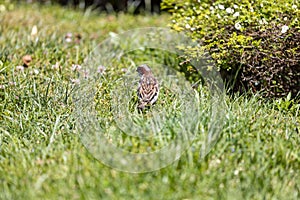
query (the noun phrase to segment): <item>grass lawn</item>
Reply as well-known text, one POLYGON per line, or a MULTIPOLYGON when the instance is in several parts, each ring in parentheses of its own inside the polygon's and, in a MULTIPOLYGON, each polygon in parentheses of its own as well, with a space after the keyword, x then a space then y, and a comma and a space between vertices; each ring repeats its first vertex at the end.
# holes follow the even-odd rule
MULTIPOLYGON (((219 117, 223 119, 218 141, 205 158, 199 158, 201 149, 197 141, 176 161, 170 165, 157 171, 145 173, 127 173, 108 167, 97 160, 83 145, 73 112, 77 109, 72 96, 77 86, 79 73, 75 65, 81 65, 84 71, 84 60, 98 44, 108 37, 135 28, 155 26, 166 27, 169 22, 169 15, 153 16, 134 16, 121 14, 117 17, 113 15, 103 16, 51 6, 26 5, 16 6, 0 3, 0 199, 300 199, 300 144, 299 127, 300 121, 299 104, 288 105, 292 102, 287 99, 268 101, 261 100, 257 96, 247 97, 243 96, 230 98, 226 96, 222 99, 223 109, 219 117), (22 56, 31 54, 32 60, 28 68, 17 67, 23 65, 22 56)), ((134 68, 136 64, 147 59, 147 55, 138 51, 130 53, 130 60, 120 62, 114 61, 100 77, 99 96, 95 100, 98 106, 99 115, 111 121, 110 98, 106 93, 111 94, 123 73, 134 68)), ((164 140, 160 138, 156 143, 148 142, 140 143, 133 138, 118 135, 116 131, 106 127, 108 136, 116 144, 135 152, 137 148, 144 153, 150 147, 153 151, 168 142, 172 136, 164 140)), ((176 111, 176 104, 167 96, 168 90, 163 87, 161 99, 156 108, 160 110, 171 108, 170 114, 176 111)), ((212 107, 212 103, 206 99, 205 86, 199 95, 200 99, 199 108, 204 111, 212 107)), ((199 119, 203 132, 207 131, 206 125, 208 117, 203 112, 199 119)), ((169 126, 178 128, 175 122, 169 126)), ((153 58, 160 58, 161 54, 157 54, 153 58)))

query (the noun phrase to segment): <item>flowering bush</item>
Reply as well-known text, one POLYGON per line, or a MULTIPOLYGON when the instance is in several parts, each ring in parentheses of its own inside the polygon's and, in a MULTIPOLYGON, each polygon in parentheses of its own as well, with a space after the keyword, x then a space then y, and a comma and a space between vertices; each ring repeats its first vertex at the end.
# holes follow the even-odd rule
MULTIPOLYGON (((223 77, 230 84, 233 91, 261 91, 265 97, 281 97, 290 94, 295 98, 300 90, 300 22, 300 5, 299 1, 289 0, 277 0, 275 4, 273 1, 259 0, 255 1, 245 0, 236 1, 230 0, 190 0, 186 1, 164 0, 162 6, 163 9, 168 9, 172 14, 172 20, 171 27, 175 30, 187 33, 192 38, 197 40, 201 45, 197 51, 208 51, 215 62, 223 77)), ((190 50, 189 56, 197 55, 190 50)))

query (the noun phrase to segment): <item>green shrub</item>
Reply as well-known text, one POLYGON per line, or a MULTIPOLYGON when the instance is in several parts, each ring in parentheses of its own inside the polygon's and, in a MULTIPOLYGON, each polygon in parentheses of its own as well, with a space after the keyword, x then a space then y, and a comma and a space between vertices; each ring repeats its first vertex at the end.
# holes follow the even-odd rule
MULTIPOLYGON (((251 90, 255 92, 260 91, 266 97, 280 97, 287 96, 290 92, 292 97, 296 97, 300 90, 300 25, 300 5, 299 1, 291 0, 279 0, 275 1, 259 0, 255 1, 245 0, 236 1, 230 0, 218 0, 214 1, 208 0, 190 0, 186 1, 164 0, 162 4, 162 9, 168 9, 172 14, 172 21, 171 26, 174 30, 187 33, 192 38, 197 40, 201 45, 198 50, 209 52, 222 76, 230 84, 233 91, 238 91, 242 92, 251 90)), ((191 57, 196 54, 190 51, 189 53, 191 57)))

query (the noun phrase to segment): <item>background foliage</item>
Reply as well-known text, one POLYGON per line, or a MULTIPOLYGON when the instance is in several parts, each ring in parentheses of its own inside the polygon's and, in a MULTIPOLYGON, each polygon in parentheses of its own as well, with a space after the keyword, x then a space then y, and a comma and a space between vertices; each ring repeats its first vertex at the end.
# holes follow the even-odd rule
POLYGON ((299 1, 289 0, 279 0, 272 2, 264 0, 253 1, 247 0, 235 1, 229 0, 205 1, 194 1, 196 0, 183 1, 165 0, 163 3, 163 8, 168 8, 172 14, 172 20, 171 27, 176 30, 185 32, 198 41, 202 46, 198 49, 190 51, 190 56, 197 55, 191 51, 208 51, 215 62, 218 69, 220 69, 223 76, 226 81, 233 85, 233 91, 238 91, 242 92, 251 90, 255 92, 260 91, 264 97, 283 97, 291 93, 292 97, 296 97, 300 89, 300 50, 299 44, 300 34, 299 29, 300 5, 299 1))

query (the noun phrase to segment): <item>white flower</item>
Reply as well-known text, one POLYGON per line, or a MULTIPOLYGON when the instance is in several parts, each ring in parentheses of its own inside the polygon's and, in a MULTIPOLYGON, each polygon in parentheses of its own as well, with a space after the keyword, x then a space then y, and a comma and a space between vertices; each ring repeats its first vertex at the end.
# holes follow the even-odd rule
POLYGON ((286 25, 282 26, 281 34, 282 33, 286 33, 289 28, 287 25, 286 25))
POLYGON ((57 61, 55 65, 54 66, 53 64, 51 68, 56 70, 60 68, 58 67, 60 67, 58 62, 57 61))
POLYGON ((233 15, 233 17, 238 17, 240 15, 239 12, 235 12, 233 15))
POLYGON ((6 11, 6 7, 5 6, 1 4, 0 7, 0 12, 5 12, 6 11))
POLYGON ((286 21, 289 19, 286 17, 284 17, 283 20, 286 21))
POLYGON ((295 5, 292 5, 292 9, 297 9, 297 5, 293 4, 295 5))
POLYGON ((0 89, 5 89, 5 85, 0 85, 0 89))
POLYGON ((78 84, 76 85, 80 84, 80 80, 78 79, 71 79, 71 82, 74 84, 78 84))
POLYGON ((221 17, 218 13, 217 16, 220 20, 221 18, 221 17))
POLYGON ((37 26, 35 25, 32 27, 31 36, 36 36, 38 32, 37 26))
POLYGON ((74 71, 80 71, 82 67, 81 66, 76 64, 72 64, 71 70, 74 71))
POLYGON ((235 3, 233 6, 235 9, 239 8, 235 3))
POLYGON ((229 14, 233 13, 234 11, 235 10, 229 7, 227 9, 226 7, 226 12, 229 14))
POLYGON ((259 20, 259 24, 263 25, 264 24, 268 24, 268 23, 265 18, 261 18, 263 19, 259 20))
POLYGON ((65 36, 65 41, 68 43, 72 42, 72 40, 73 34, 71 33, 67 33, 65 36))
POLYGON ((240 23, 238 21, 235 25, 235 28, 238 30, 240 30, 242 27, 240 23))
POLYGON ((18 66, 17 65, 16 70, 20 71, 24 71, 24 66, 18 66))
POLYGON ((254 12, 254 10, 251 6, 250 11, 250 12, 254 12))
POLYGON ((35 69, 33 70, 34 74, 37 74, 35 75, 39 74, 39 70, 38 69, 35 69))
POLYGON ((212 6, 210 6, 210 10, 214 10, 214 7, 212 6))
POLYGON ((64 40, 68 43, 72 42, 72 39, 71 38, 67 38, 64 40))
POLYGON ((16 82, 14 82, 10 81, 9 84, 11 86, 15 86, 16 84, 16 82))
POLYGON ((35 75, 39 74, 39 70, 35 69, 34 69, 28 73, 31 75, 35 74, 35 75))
POLYGON ((220 4, 218 6, 219 9, 224 10, 225 9, 224 5, 220 4))
POLYGON ((192 27, 188 24, 186 24, 185 28, 188 29, 190 29, 192 27))
POLYGON ((236 177, 239 173, 239 170, 237 169, 235 170, 234 171, 234 175, 236 175, 236 177))

